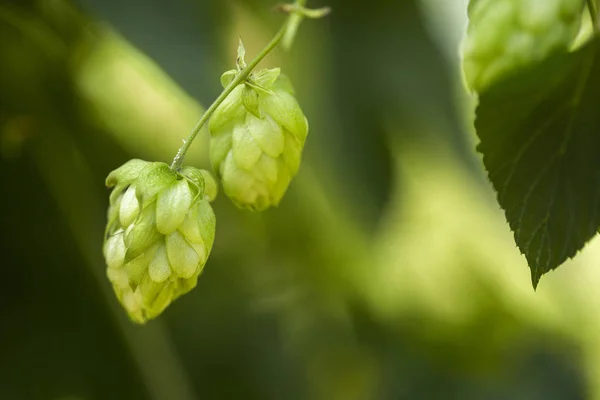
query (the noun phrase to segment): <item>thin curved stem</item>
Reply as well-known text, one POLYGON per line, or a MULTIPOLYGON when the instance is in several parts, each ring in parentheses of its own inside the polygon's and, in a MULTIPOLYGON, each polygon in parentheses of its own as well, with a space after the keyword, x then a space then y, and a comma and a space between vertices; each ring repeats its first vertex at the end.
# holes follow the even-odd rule
MULTIPOLYGON (((286 31, 283 40, 283 46, 286 51, 291 47, 295 37, 300 24, 304 18, 300 13, 296 12, 292 12, 289 17, 284 26, 286 31)), ((307 0, 296 0, 294 4, 292 4, 293 7, 302 8, 306 7, 307 0)))
POLYGON ((184 142, 183 146, 179 149, 171 165, 171 169, 177 171, 182 165, 185 155, 194 139, 208 121, 217 108, 219 107, 231 92, 240 84, 244 82, 259 63, 280 43, 286 32, 287 21, 276 35, 258 55, 236 76, 204 113, 188 137, 184 142))

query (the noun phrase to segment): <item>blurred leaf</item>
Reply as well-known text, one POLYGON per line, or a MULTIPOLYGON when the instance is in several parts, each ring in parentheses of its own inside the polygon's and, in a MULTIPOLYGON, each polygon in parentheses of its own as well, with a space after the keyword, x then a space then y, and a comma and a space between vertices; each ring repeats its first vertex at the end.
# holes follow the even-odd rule
MULTIPOLYGON (((107 132, 109 133, 129 151, 141 158, 165 161, 169 161, 181 145, 182 138, 186 137, 189 131, 203 111, 202 107, 173 81, 167 74, 148 57, 112 30, 99 28, 92 40, 83 43, 81 47, 82 51, 76 64, 75 77, 79 92, 89 110, 107 132)), ((207 134, 199 142, 190 148, 187 159, 189 163, 202 164, 207 134)))
POLYGON ((598 60, 600 40, 593 40, 590 44, 576 52, 559 55, 483 91, 477 112, 476 127, 481 143, 479 147, 491 180, 498 193, 498 201, 504 210, 517 244, 529 262, 533 284, 536 288, 541 276, 575 255, 595 233, 600 223, 598 208, 600 204, 600 139, 600 116, 597 107, 600 96, 600 64, 598 60))
POLYGON ((225 67, 220 61, 223 56, 222 32, 226 29, 231 6, 230 2, 213 0, 170 1, 154 0, 130 0, 126 2, 118 0, 78 0, 77 2, 98 19, 109 24, 130 43, 155 62, 168 76, 202 104, 210 104, 221 90, 217 78, 225 67))
MULTIPOLYGON (((325 134, 315 135, 309 140, 328 150, 328 158, 336 169, 336 178, 367 229, 375 229, 380 222, 392 188, 392 157, 389 150, 387 125, 391 123, 399 127, 394 131, 397 136, 408 136, 415 132, 453 138, 448 144, 468 163, 472 152, 465 138, 462 122, 458 118, 454 102, 456 98, 454 77, 446 58, 440 53, 424 20, 419 1, 413 0, 396 1, 372 0, 366 8, 363 3, 340 0, 320 1, 309 2, 310 7, 331 6, 333 12, 324 22, 330 25, 331 43, 322 57, 329 57, 331 76, 326 76, 335 110, 322 117, 329 124, 337 124, 325 134), (355 191, 353 186, 360 186, 363 190, 355 191)), ((306 29, 302 27, 293 54, 304 37, 317 28, 306 29)), ((315 133, 324 123, 310 124, 315 133)))

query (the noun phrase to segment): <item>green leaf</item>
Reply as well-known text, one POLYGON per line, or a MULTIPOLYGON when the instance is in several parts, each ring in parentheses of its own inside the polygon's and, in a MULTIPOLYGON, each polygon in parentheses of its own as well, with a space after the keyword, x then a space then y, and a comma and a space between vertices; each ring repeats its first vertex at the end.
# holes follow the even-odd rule
POLYGON ((253 81, 259 86, 265 88, 270 89, 281 74, 281 68, 273 68, 271 69, 263 69, 253 74, 253 81))
POLYGON ((194 167, 190 166, 185 166, 181 168, 180 174, 191 183, 193 188, 195 188, 195 195, 204 196, 205 188, 205 177, 204 173, 200 170, 194 167))
POLYGON ((200 201, 198 203, 195 216, 200 227, 200 232, 202 236, 204 243, 210 253, 214 240, 216 225, 216 220, 214 212, 208 201, 200 201))
POLYGON ((475 124, 480 143, 478 149, 483 155, 484 162, 518 246, 527 259, 531 270, 533 286, 537 287, 540 277, 575 255, 596 232, 600 224, 600 122, 600 40, 596 38, 576 52, 557 55, 538 65, 491 86, 481 94, 475 124))
POLYGON ((246 62, 245 61, 245 56, 246 52, 241 38, 239 38, 239 41, 237 53, 237 58, 236 62, 237 68, 240 71, 246 68, 247 66, 246 62))
POLYGON ((127 228, 130 224, 134 222, 138 215, 140 210, 140 206, 138 201, 136 197, 136 191, 135 186, 130 186, 126 191, 121 200, 119 207, 119 217, 122 228, 127 228))
POLYGON ((247 111, 252 114, 258 118, 261 118, 261 115, 258 102, 258 93, 246 84, 243 89, 242 100, 244 106, 247 111))
POLYGON ((214 201, 217 196, 218 192, 218 186, 214 177, 209 171, 205 170, 200 170, 204 180, 204 185, 205 189, 204 192, 205 199, 210 202, 214 201))
POLYGON ((140 174, 136 182, 136 190, 138 198, 144 204, 151 200, 161 191, 174 184, 177 180, 177 174, 169 168, 168 164, 161 162, 153 162, 147 167, 140 174))
POLYGON ((156 203, 156 228, 161 234, 168 235, 175 231, 183 222, 188 212, 193 200, 193 195, 187 180, 181 179, 180 181, 162 191, 158 196, 156 203))
POLYGON ((107 177, 105 182, 107 187, 112 187, 118 184, 129 184, 139 176, 145 168, 152 164, 144 160, 136 159, 132 159, 127 162, 120 167, 110 173, 107 177))
POLYGON ((274 94, 274 92, 266 87, 261 85, 257 83, 251 79, 247 79, 245 82, 246 87, 249 88, 253 89, 257 94, 272 95, 274 94))
POLYGON ((171 268, 176 275, 184 279, 188 279, 192 277, 194 273, 197 269, 201 260, 200 256, 186 240, 180 232, 176 231, 166 237, 166 249, 171 268))
POLYGON ((146 251, 163 236, 156 230, 155 204, 152 203, 143 209, 132 227, 131 227, 125 232, 124 241, 126 248, 125 262, 127 263, 136 258, 146 251))
POLYGON ((225 88, 234 80, 236 75, 238 74, 238 70, 229 70, 222 74, 221 79, 221 83, 223 87, 224 88, 225 88))

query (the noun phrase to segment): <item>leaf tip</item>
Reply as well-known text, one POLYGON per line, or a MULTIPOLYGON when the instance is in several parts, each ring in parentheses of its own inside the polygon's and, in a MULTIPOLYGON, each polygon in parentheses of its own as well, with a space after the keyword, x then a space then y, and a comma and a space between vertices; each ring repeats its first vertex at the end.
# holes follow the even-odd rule
POLYGON ((531 272, 531 278, 532 284, 534 291, 537 291, 537 288, 539 284, 541 278, 544 274, 545 272, 539 270, 538 266, 530 264, 529 265, 531 272))

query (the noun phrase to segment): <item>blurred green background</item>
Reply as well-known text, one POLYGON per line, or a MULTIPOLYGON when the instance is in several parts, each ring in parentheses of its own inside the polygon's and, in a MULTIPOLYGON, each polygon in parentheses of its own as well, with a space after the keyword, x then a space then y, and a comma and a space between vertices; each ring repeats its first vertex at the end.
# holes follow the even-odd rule
MULTIPOLYGON (((334 11, 326 20, 304 22, 292 52, 275 51, 263 64, 280 66, 291 77, 311 127, 301 170, 280 207, 257 215, 235 209, 222 193, 216 202, 217 234, 214 250, 196 289, 171 305, 161 318, 141 327, 130 323, 118 304, 106 277, 101 248, 108 197, 104 176, 131 157, 169 162, 204 108, 220 93, 219 74, 234 66, 238 35, 243 38, 250 57, 262 48, 283 20, 271 0, 11 0, 0 0, 0 266, 0 399, 169 399, 314 399, 318 400, 479 399, 600 399, 600 241, 593 241, 577 259, 545 277, 534 293, 525 261, 516 248, 474 148, 476 140, 471 129, 472 103, 462 85, 458 48, 466 23, 466 0, 433 0, 309 1, 311 7, 330 5, 334 11)), ((209 168, 206 131, 185 160, 196 167, 209 168)))

